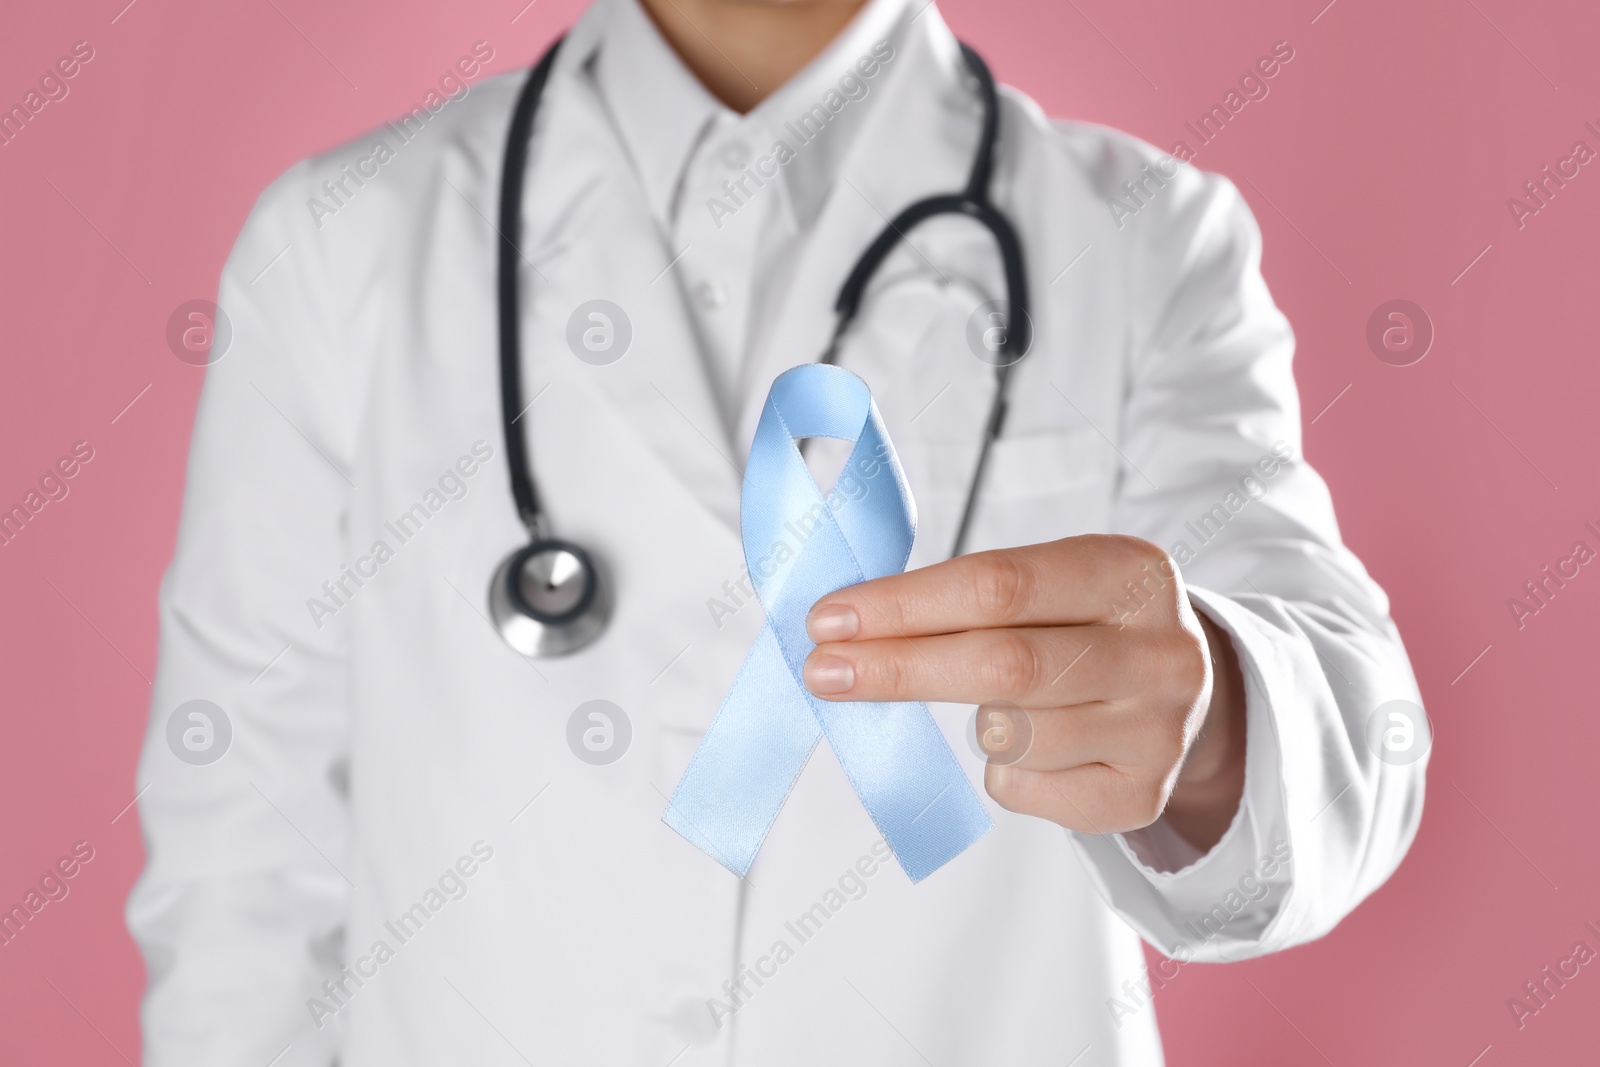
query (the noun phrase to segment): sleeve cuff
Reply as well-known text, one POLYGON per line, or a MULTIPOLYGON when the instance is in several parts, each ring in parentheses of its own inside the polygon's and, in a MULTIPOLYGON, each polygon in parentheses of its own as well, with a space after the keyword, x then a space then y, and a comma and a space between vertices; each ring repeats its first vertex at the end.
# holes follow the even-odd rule
POLYGON ((1262 953, 1269 930, 1286 898, 1291 881, 1282 783, 1282 759, 1270 711, 1268 678, 1274 667, 1274 650, 1235 615, 1246 610, 1216 593, 1190 588, 1191 601, 1234 641, 1244 679, 1246 708, 1246 769, 1243 796, 1229 828, 1215 846, 1203 853, 1162 820, 1136 832, 1100 836, 1072 833, 1071 837, 1098 888, 1112 906, 1155 948, 1176 959, 1224 960, 1262 953))

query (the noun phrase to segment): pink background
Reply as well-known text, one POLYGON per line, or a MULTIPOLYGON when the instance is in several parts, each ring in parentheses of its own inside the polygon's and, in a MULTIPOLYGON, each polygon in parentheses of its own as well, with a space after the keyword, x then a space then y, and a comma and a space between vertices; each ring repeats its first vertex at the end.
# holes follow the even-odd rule
MULTIPOLYGON (((1347 539, 1392 596, 1437 734, 1421 836, 1398 875, 1327 940, 1271 958, 1218 969, 1187 965, 1157 998, 1172 1064, 1546 1064, 1593 1063, 1600 1040, 1600 966, 1590 966, 1520 1031, 1505 1004, 1543 966, 1569 955, 1586 919, 1600 925, 1600 840, 1594 832, 1600 730, 1593 712, 1600 567, 1587 568, 1519 631, 1506 600, 1600 523, 1600 477, 1594 468, 1596 241, 1600 239, 1600 163, 1591 163, 1519 231, 1505 201, 1581 138, 1600 150, 1600 63, 1600 12, 1575 0, 1336 0, 1171 2, 949 0, 945 17, 1011 82, 1055 114, 1121 126, 1167 148, 1280 39, 1296 56, 1195 162, 1231 176, 1252 203, 1266 237, 1265 273, 1297 331, 1308 454, 1331 482, 1347 539), (1438 332, 1427 358, 1408 368, 1380 363, 1364 341, 1368 315, 1394 297, 1421 304, 1438 332)), ((173 548, 187 440, 202 372, 175 359, 164 340, 168 314, 183 301, 213 296, 221 263, 258 191, 288 165, 397 115, 478 39, 494 45, 493 74, 526 64, 579 10, 574 0, 523 1, 324 5, 305 0, 220 5, 184 0, 98 0, 84 5, 12 4, 0 42, 0 103, 10 107, 76 41, 88 39, 96 56, 0 156, 0 296, 5 382, 0 398, 0 505, 14 504, 75 441, 88 439, 96 456, 0 556, 4 738, 0 745, 0 901, 9 905, 80 839, 96 856, 0 956, 0 1059, 97 1065, 137 1060, 142 965, 122 923, 122 904, 143 860, 135 813, 127 813, 156 654, 155 588, 173 548)))

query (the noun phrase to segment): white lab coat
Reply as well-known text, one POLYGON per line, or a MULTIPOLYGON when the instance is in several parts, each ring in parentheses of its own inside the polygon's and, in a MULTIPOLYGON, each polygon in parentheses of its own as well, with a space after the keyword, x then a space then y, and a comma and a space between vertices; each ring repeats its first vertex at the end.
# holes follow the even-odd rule
MULTIPOLYGON (((1363 736, 1373 708, 1418 693, 1384 595, 1340 542, 1326 486, 1302 458, 1290 330, 1260 279, 1258 229, 1231 184, 1185 167, 1119 227, 1107 203, 1157 153, 1113 130, 1049 120, 1023 95, 1005 91, 995 194, 1028 246, 1035 333, 979 503, 970 549, 1027 544, 1096 530, 1139 534, 1175 551, 1197 603, 1233 637, 1246 673, 1249 751, 1245 802, 1225 839, 1198 860, 1165 829, 1095 838, 991 806, 995 830, 918 887, 892 863, 825 744, 817 751, 743 884, 660 822, 662 809, 762 622, 759 605, 738 601, 740 464, 771 378, 825 347, 836 287, 872 233, 910 200, 964 183, 979 113, 950 34, 933 9, 911 24, 796 265, 782 308, 753 334, 751 388, 725 430, 663 245, 592 91, 577 72, 604 3, 574 26, 552 77, 535 137, 524 209, 526 433, 552 521, 605 562, 617 606, 605 637, 573 657, 528 662, 509 650, 484 618, 490 573, 524 538, 507 487, 496 368, 495 217, 505 128, 521 72, 477 84, 319 227, 306 205, 327 178, 370 153, 371 137, 290 169, 261 196, 226 267, 218 299, 233 323, 231 350, 206 372, 177 552, 162 589, 161 663, 139 783, 149 859, 128 911, 151 972, 144 1018, 150 1067, 232 1063, 380 1065, 597 1064, 1155 1064, 1162 1059, 1138 937, 1185 959, 1239 958, 1318 938, 1393 872, 1419 821, 1424 763, 1384 764, 1363 736), (629 352, 609 367, 579 361, 565 341, 571 310, 596 297, 623 306, 633 328, 629 352), (612 700, 631 722, 630 747, 617 763, 593 767, 568 748, 568 717, 592 699, 612 700), (226 756, 195 767, 169 749, 168 716, 189 699, 214 700, 233 726, 226 756), (1204 515, 1224 531, 1202 545, 1195 523, 1204 515), (1238 492, 1258 462, 1259 500, 1238 492)), ((989 238, 966 222, 927 225, 882 270, 839 360, 871 384, 919 508, 916 567, 947 555, 994 382, 965 339, 969 312, 1003 290, 989 238)), ((965 706, 934 705, 934 715, 972 779, 982 781, 965 706)))

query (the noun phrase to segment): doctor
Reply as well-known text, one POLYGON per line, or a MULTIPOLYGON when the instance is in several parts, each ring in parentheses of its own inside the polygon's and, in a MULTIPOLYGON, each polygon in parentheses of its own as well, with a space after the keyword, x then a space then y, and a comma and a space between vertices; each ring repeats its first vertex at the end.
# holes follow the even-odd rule
MULTIPOLYGON (((740 472, 770 383, 829 347, 837 289, 866 245, 907 203, 963 187, 982 133, 981 93, 937 9, 908 1, 595 0, 555 55, 530 138, 518 241, 523 438, 553 533, 593 552, 614 600, 607 629, 574 654, 533 660, 507 647, 489 618, 490 574, 527 536, 511 498, 496 356, 496 214, 508 126, 526 71, 481 81, 464 97, 290 169, 261 196, 224 271, 219 300, 232 322, 232 347, 206 372, 177 552, 163 586, 160 672, 139 780, 149 860, 128 909, 150 971, 144 1014, 147 1065, 627 1064, 631 1065, 1158 1064, 1162 1058, 1150 993, 1190 964, 1273 952, 1323 935, 1395 870, 1420 820, 1424 763, 1371 740, 1376 710, 1420 697, 1383 593, 1341 543, 1326 486, 1302 457, 1290 329, 1261 282, 1259 233, 1237 190, 1111 130, 1049 120, 1021 94, 1003 90, 990 194, 1025 246, 1033 335, 976 494, 962 557, 950 560, 996 384, 992 315, 1007 286, 991 237, 969 219, 943 217, 908 233, 874 276, 834 358, 870 385, 918 505, 918 536, 908 572, 824 596, 810 613, 806 685, 828 700, 924 700, 995 819, 995 829, 920 885, 908 882, 825 745, 809 763, 746 879, 736 878, 662 823, 662 811, 764 621, 739 544, 740 472), (1146 975, 1140 937, 1173 958, 1146 975)), ((826 487, 844 453, 817 446, 806 457, 826 487)))

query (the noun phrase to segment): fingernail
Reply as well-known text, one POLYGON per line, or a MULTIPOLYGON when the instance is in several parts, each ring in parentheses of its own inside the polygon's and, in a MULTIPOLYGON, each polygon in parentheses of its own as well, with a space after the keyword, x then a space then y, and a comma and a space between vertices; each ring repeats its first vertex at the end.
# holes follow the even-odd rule
POLYGON ((803 670, 804 680, 808 689, 816 695, 834 695, 847 692, 853 687, 855 676, 853 666, 847 661, 837 656, 825 655, 813 655, 806 660, 803 670))
POLYGON ((829 604, 813 610, 808 619, 808 633, 813 641, 818 643, 853 639, 859 630, 859 619, 854 609, 846 605, 836 604, 829 604))

